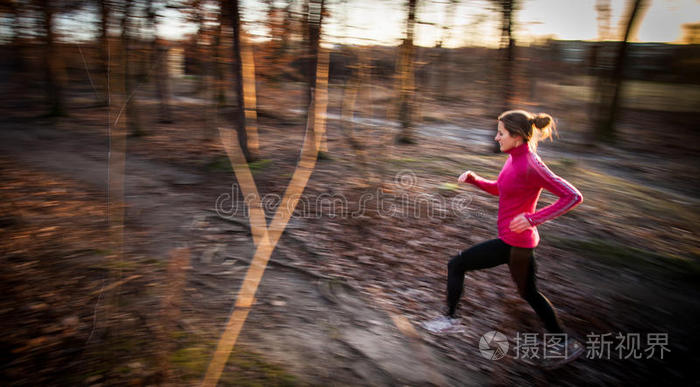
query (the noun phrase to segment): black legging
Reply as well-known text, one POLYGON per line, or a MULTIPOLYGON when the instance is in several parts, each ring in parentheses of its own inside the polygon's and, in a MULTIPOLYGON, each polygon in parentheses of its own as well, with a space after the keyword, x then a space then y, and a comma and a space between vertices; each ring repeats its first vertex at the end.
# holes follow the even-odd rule
POLYGON ((559 320, 550 302, 536 288, 536 267, 534 249, 513 247, 498 239, 493 239, 476 245, 464 251, 452 258, 448 264, 447 296, 448 312, 450 316, 454 316, 463 289, 465 273, 468 271, 488 268, 508 263, 511 274, 518 287, 519 294, 532 306, 550 333, 563 333, 559 320))

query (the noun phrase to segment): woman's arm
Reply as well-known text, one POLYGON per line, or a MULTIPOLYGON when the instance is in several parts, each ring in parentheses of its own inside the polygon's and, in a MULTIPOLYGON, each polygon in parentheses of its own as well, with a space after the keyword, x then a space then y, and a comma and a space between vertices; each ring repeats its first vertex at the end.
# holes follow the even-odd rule
POLYGON ((460 182, 464 182, 472 184, 476 186, 486 192, 498 196, 499 193, 496 181, 484 179, 480 177, 471 171, 466 171, 468 172, 463 173, 458 180, 460 182))
POLYGON ((526 214, 525 217, 532 226, 536 226, 561 215, 571 210, 583 201, 582 195, 575 187, 565 180, 555 174, 550 170, 546 166, 536 154, 532 153, 528 155, 529 167, 536 172, 534 175, 541 187, 542 187, 560 198, 556 202, 539 210, 532 214, 526 214))

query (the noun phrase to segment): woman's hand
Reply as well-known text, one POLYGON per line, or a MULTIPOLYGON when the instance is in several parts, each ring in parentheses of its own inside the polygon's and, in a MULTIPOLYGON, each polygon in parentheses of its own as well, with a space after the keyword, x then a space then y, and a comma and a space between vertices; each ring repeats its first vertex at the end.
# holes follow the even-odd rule
POLYGON ((469 171, 464 172, 463 174, 459 176, 458 181, 458 182, 462 183, 466 183, 470 175, 473 175, 473 172, 469 170, 469 171))
POLYGON ((524 217, 525 213, 521 213, 512 219, 509 225, 510 230, 516 233, 520 233, 532 227, 531 223, 524 217))

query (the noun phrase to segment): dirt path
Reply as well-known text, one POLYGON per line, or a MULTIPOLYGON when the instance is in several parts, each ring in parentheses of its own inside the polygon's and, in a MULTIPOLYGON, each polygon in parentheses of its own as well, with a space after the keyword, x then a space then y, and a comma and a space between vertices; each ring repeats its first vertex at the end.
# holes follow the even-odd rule
MULTIPOLYGON (((424 219, 407 220, 366 218, 356 223, 333 219, 293 219, 278 245, 258 291, 256 303, 243 330, 236 352, 224 373, 222 384, 235 382, 247 366, 239 359, 250 350, 304 384, 327 385, 506 385, 530 383, 549 384, 639 384, 648 380, 697 381, 689 372, 696 357, 687 350, 698 345, 694 329, 699 289, 660 273, 656 266, 645 272, 632 267, 615 267, 546 242, 538 251, 542 287, 561 312, 569 328, 581 336, 591 332, 669 332, 672 351, 665 360, 612 360, 582 359, 561 370, 547 372, 523 365, 510 358, 497 363, 481 357, 476 347, 480 335, 496 328, 511 337, 524 329, 539 330, 537 322, 528 306, 516 296, 505 267, 471 275, 467 287, 478 296, 465 298, 463 309, 472 311, 467 319, 468 333, 458 337, 433 337, 415 326, 441 303, 445 252, 492 236, 493 229, 479 218, 431 223, 424 219), (366 290, 379 282, 395 292, 378 296, 366 290)), ((167 279, 163 269, 175 248, 188 247, 189 259, 185 285, 175 291, 182 293, 171 361, 182 370, 172 377, 178 380, 199 381, 218 340, 254 250, 245 217, 222 218, 215 213, 214 204, 219 195, 231 192, 235 180, 232 173, 149 156, 147 152, 128 152, 126 168, 126 253, 137 261, 152 262, 146 267, 138 266, 129 274, 144 276, 125 287, 124 292, 131 295, 138 320, 125 327, 154 325, 167 279)), ((0 137, 0 153, 18 165, 99 191, 104 207, 108 142, 106 135, 50 128, 47 124, 30 120, 4 122, 0 137)), ((80 308, 81 334, 97 349, 106 340, 90 332, 100 325, 99 297, 94 296, 80 308)), ((454 127, 420 130, 425 137, 454 136, 455 140, 484 145, 485 132, 470 133, 454 127)), ((315 191, 330 190, 346 164, 339 161, 319 166, 315 191)), ((149 350, 139 356, 131 346, 126 349, 125 375, 138 374, 145 366, 132 358, 152 358, 154 342, 150 337, 142 345, 149 350)), ((119 384, 132 376, 108 380, 109 370, 81 376, 77 383, 119 384)), ((584 232, 593 234, 611 232, 580 211, 584 232)), ((414 157, 455 154, 455 149, 437 151, 428 144, 414 157)), ((474 195, 474 199, 487 210, 494 210, 494 203, 474 195)), ((328 136, 339 147, 339 132, 332 125, 328 136)), ((602 161, 601 168, 613 169, 619 158, 602 161)), ((583 169, 600 158, 580 157, 583 169)), ((128 139, 137 149, 151 139, 128 139)), ((565 223, 560 229, 571 235, 580 235, 565 223)), ((71 296, 80 296, 60 284, 53 284, 71 296)), ((486 160, 482 166, 491 167, 501 160, 486 160)), ((673 200, 688 201, 688 196, 676 195, 673 200)), ((408 160, 405 154, 396 154, 396 159, 408 160)), ((561 153, 575 160, 580 155, 561 153)), ((278 373, 257 368, 257 373, 278 373)), ((416 188, 431 187, 433 180, 416 188)), ((47 353, 60 353, 48 346, 47 353)), ((478 155, 464 161, 478 161, 478 155)), ((694 208, 696 199, 686 204, 694 208)))
MULTIPOLYGON (((337 280, 303 268, 297 263, 309 259, 297 240, 283 237, 260 286, 255 306, 244 328, 240 344, 253 350, 297 376, 304 382, 315 384, 400 385, 484 385, 485 376, 449 358, 417 337, 408 337, 395 326, 391 314, 349 286, 337 280)), ((127 158, 125 191, 127 205, 125 246, 127 254, 144 255, 165 263, 172 249, 188 246, 191 258, 183 310, 186 331, 215 340, 225 323, 254 250, 245 217, 233 221, 220 218, 212 211, 216 193, 226 192, 234 178, 211 183, 223 175, 208 176, 201 171, 191 170, 130 154, 127 158), (132 231, 147 232, 146 243, 132 231)), ((77 141, 75 133, 62 133, 54 129, 7 125, 0 133, 0 153, 22 165, 62 178, 79 181, 98 190, 105 190, 107 173, 107 139, 103 136, 81 136, 77 141)))

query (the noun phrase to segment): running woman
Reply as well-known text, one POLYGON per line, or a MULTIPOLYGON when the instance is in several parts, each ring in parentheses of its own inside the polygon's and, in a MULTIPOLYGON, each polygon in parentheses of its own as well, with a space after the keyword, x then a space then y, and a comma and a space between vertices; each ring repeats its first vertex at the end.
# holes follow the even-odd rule
MULTIPOLYGON (((575 187, 549 170, 536 153, 537 142, 550 138, 555 127, 552 117, 545 113, 534 114, 521 110, 503 112, 498 118, 498 127, 495 139, 500 146, 500 151, 510 154, 496 180, 487 180, 470 171, 466 171, 458 178, 458 182, 472 184, 488 193, 499 197, 498 218, 498 238, 483 242, 463 251, 449 261, 448 266, 446 315, 424 324, 425 328, 435 333, 455 333, 464 329, 456 315, 457 306, 463 290, 465 272, 488 268, 507 263, 520 295, 531 305, 549 333, 564 333, 558 317, 549 300, 536 287, 536 265, 534 251, 540 240, 536 226, 564 214, 582 202, 582 195, 575 187), (539 210, 536 205, 543 188, 559 197, 556 202, 539 210)), ((569 338, 569 357, 580 355, 583 348, 579 342, 569 338)))

